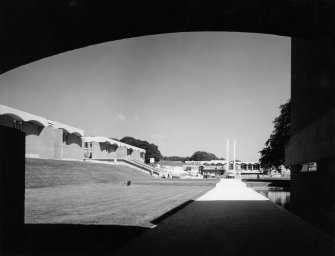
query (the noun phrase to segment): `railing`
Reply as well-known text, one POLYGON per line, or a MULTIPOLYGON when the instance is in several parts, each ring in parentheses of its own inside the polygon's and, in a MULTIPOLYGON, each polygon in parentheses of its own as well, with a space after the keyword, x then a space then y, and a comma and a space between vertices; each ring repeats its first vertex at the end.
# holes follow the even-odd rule
POLYGON ((137 160, 130 160, 133 162, 142 166, 146 168, 148 168, 154 172, 159 174, 161 175, 166 173, 167 172, 161 169, 157 168, 156 168, 150 165, 144 163, 137 160))
POLYGON ((172 176, 170 172, 169 171, 154 167, 150 165, 144 163, 137 160, 130 160, 132 161, 139 164, 144 167, 147 168, 149 168, 156 173, 159 173, 160 176, 165 176, 163 177, 167 178, 172 176))
POLYGON ((164 173, 162 171, 156 168, 146 164, 139 161, 134 160, 122 159, 118 159, 118 161, 123 161, 129 164, 145 170, 149 171, 152 176, 155 175, 160 176, 164 173))

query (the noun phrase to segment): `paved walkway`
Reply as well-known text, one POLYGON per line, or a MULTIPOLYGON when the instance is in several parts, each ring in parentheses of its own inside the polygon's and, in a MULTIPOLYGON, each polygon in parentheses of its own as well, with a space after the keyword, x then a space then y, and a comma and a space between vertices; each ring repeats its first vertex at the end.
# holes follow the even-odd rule
POLYGON ((266 256, 281 255, 333 255, 334 249, 332 242, 327 236, 291 213, 281 208, 251 189, 246 187, 240 180, 221 180, 216 187, 172 216, 159 223, 157 227, 147 231, 123 247, 114 254, 119 255, 224 255, 229 256, 234 255, 262 255, 266 256))

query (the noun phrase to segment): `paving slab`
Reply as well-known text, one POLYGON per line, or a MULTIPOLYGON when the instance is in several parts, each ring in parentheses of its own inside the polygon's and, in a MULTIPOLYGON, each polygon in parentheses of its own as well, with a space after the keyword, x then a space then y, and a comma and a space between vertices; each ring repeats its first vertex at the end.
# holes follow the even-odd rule
POLYGON ((334 241, 322 232, 293 214, 281 208, 253 190, 246 187, 244 183, 239 180, 221 180, 216 187, 173 215, 161 222, 154 228, 147 231, 124 246, 113 254, 118 255, 223 255, 231 256, 244 255, 334 255, 334 241))

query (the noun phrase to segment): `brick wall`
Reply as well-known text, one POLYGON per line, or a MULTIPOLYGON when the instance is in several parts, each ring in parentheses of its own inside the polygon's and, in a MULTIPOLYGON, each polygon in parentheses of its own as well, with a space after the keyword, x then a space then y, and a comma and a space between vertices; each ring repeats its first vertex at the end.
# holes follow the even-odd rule
POLYGON ((23 124, 23 132, 25 132, 26 136, 26 155, 29 157, 40 157, 40 140, 39 136, 43 128, 39 128, 38 126, 30 124, 24 123, 23 124))
POLYGON ((94 142, 92 142, 92 158, 95 159, 108 159, 106 150, 105 145, 104 143, 94 142))
MULTIPOLYGON (((68 134, 68 139, 67 143, 63 143, 63 135, 64 131, 61 129, 56 129, 52 127, 43 127, 33 124, 25 122, 22 122, 22 130, 26 135, 26 157, 34 157, 46 159, 64 159, 62 158, 76 159, 80 160, 83 159, 84 154, 81 137, 77 136, 73 134, 68 134)), ((0 125, 9 127, 13 128, 13 120, 0 115, 0 125)))
POLYGON ((55 137, 53 147, 54 145, 54 159, 58 159, 58 160, 62 159, 63 155, 63 143, 62 139, 63 135, 63 131, 60 129, 55 129, 54 131, 55 137))
POLYGON ((36 157, 46 159, 60 159, 62 149, 61 148, 62 135, 60 131, 51 127, 40 127, 25 123, 23 125, 23 132, 26 133, 26 155, 30 157, 36 157))
POLYGON ((119 146, 116 152, 116 155, 118 159, 123 159, 127 157, 127 148, 123 146, 119 146))
POLYGON ((297 133, 292 135, 285 153, 285 161, 287 165, 290 165, 300 163, 310 162, 314 161, 318 159, 327 158, 335 156, 335 109, 324 114, 315 121, 302 129, 297 133))
POLYGON ((291 173, 291 208, 294 213, 333 236, 335 228, 334 224, 335 214, 334 210, 335 186, 335 86, 335 43, 330 41, 312 41, 292 38, 291 69, 291 127, 292 135, 287 145, 285 155, 286 164, 290 165, 291 173), (317 162, 317 171, 313 172, 299 172, 299 164, 309 163, 307 162, 317 162))
POLYGON ((84 152, 82 138, 74 134, 68 134, 66 143, 63 144, 63 149, 65 153, 65 158, 71 159, 75 159, 82 160, 84 157, 84 152))

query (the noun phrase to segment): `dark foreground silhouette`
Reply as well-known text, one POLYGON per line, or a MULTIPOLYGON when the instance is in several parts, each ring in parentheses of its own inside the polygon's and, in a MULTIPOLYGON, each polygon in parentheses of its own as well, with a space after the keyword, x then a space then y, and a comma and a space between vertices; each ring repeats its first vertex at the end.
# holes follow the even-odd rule
POLYGON ((122 226, 112 225, 108 226, 96 225, 80 225, 46 224, 24 224, 24 236, 22 245, 11 253, 9 255, 19 254, 20 255, 104 255, 109 254, 113 251, 131 240, 131 239, 147 230, 148 228, 133 226, 122 226))

